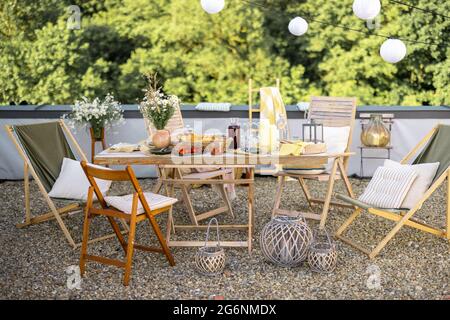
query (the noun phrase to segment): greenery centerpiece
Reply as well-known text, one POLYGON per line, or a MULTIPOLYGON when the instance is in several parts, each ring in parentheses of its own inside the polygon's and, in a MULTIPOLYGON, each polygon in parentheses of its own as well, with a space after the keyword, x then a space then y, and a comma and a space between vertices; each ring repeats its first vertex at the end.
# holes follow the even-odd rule
POLYGON ((157 74, 147 74, 148 85, 146 89, 144 89, 145 95, 139 107, 140 111, 143 115, 157 130, 152 136, 152 141, 155 146, 159 148, 164 148, 170 145, 170 132, 165 129, 168 122, 173 115, 176 109, 180 107, 181 100, 176 95, 167 95, 163 93, 158 85, 157 74))
POLYGON ((101 139, 104 132, 104 128, 115 123, 123 121, 123 110, 120 103, 116 100, 112 94, 107 94, 103 100, 98 97, 90 101, 87 97, 82 97, 81 101, 76 101, 72 110, 72 112, 64 116, 64 117, 77 124, 83 125, 87 123, 90 127, 93 138, 97 139, 101 139))

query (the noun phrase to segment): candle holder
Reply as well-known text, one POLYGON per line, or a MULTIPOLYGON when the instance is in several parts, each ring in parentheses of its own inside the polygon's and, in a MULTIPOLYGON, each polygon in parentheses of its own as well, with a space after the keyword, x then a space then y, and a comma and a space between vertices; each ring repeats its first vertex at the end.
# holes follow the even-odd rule
POLYGON ((303 141, 308 142, 312 142, 316 144, 318 143, 322 143, 324 142, 323 135, 323 125, 322 123, 318 123, 313 119, 310 120, 310 121, 302 125, 302 135, 303 141), (309 132, 308 138, 306 138, 306 134, 304 133, 308 133, 309 132), (320 133, 320 136, 317 134, 320 133))

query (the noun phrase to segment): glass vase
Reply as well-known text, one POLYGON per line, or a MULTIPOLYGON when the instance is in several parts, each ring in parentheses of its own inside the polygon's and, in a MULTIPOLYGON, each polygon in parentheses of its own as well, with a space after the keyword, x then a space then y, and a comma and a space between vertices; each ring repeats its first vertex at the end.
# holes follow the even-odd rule
POLYGON ((390 132, 382 120, 382 115, 377 114, 371 115, 369 123, 365 126, 361 134, 361 141, 365 146, 370 147, 384 147, 388 145, 390 141, 390 132))

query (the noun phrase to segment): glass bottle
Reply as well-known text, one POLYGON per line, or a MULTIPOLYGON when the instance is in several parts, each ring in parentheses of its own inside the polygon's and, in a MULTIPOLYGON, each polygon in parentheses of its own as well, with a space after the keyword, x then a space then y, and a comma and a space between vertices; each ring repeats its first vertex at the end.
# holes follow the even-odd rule
POLYGON ((230 123, 228 127, 228 137, 232 139, 233 140, 231 146, 232 149, 239 149, 240 145, 240 130, 239 119, 237 118, 231 118, 230 123))

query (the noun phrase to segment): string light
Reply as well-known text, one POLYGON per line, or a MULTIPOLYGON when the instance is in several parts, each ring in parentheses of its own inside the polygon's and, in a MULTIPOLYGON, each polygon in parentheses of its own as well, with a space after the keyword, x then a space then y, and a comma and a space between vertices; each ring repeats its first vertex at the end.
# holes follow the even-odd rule
POLYGON ((306 20, 300 17, 295 17, 295 18, 291 20, 288 26, 290 33, 296 36, 300 36, 306 33, 308 29, 308 24, 306 20))
MULTIPOLYGON (((333 23, 322 20, 315 18, 319 15, 313 15, 304 11, 298 10, 307 21, 314 22, 327 26, 329 26, 363 34, 369 36, 373 36, 380 37, 385 39, 389 39, 393 37, 392 35, 385 35, 362 29, 358 29, 337 23, 333 23)), ((272 13, 272 14, 277 13, 281 16, 286 16, 286 13, 275 8, 267 6, 261 3, 255 1, 247 0, 241 0, 241 1, 250 5, 272 13)), ((394 37, 397 39, 401 40, 406 43, 422 44, 427 45, 440 45, 430 41, 425 41, 415 40, 406 38, 394 37)))
POLYGON ((221 12, 225 5, 225 0, 201 0, 200 3, 203 9, 204 10, 208 13, 211 14, 215 14, 221 12))
POLYGON ((397 39, 387 39, 382 45, 380 49, 380 54, 383 59, 387 62, 392 63, 396 63, 402 60, 406 56, 407 50, 407 49, 405 45, 401 40, 397 39))
POLYGON ((352 8, 355 15, 361 19, 366 20, 371 20, 375 18, 380 12, 381 8, 381 4, 379 0, 354 0, 352 8))

